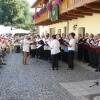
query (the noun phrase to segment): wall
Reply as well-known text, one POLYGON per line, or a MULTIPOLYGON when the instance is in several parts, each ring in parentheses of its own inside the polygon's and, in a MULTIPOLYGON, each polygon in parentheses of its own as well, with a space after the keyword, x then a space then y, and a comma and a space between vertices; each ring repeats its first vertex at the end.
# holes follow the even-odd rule
POLYGON ((73 31, 76 33, 78 33, 78 28, 81 27, 85 27, 86 31, 86 32, 95 34, 100 33, 100 14, 93 14, 93 16, 87 16, 83 18, 78 18, 77 20, 73 20, 69 22, 69 32, 73 32, 73 31), (77 29, 74 31, 73 28, 73 27, 76 23, 77 25, 77 29))
POLYGON ((48 30, 48 26, 40 26, 39 28, 39 32, 40 36, 45 35, 46 34, 48 30))
MULTIPOLYGON (((100 33, 100 14, 93 14, 93 16, 86 16, 83 18, 79 18, 74 20, 70 20, 69 23, 69 33, 72 32, 78 33, 78 28, 81 27, 85 27, 86 31, 86 32, 96 34, 100 33), (74 31, 73 27, 75 25, 77 25, 77 27, 74 31)), ((64 29, 65 25, 67 27, 68 24, 67 21, 65 22, 60 22, 62 23, 53 24, 48 26, 44 26, 46 27, 40 29, 41 31, 41 35, 44 31, 45 34, 45 32, 49 33, 50 29, 51 28, 55 28, 55 34, 58 34, 58 29, 61 29, 61 33, 64 33, 64 29)))

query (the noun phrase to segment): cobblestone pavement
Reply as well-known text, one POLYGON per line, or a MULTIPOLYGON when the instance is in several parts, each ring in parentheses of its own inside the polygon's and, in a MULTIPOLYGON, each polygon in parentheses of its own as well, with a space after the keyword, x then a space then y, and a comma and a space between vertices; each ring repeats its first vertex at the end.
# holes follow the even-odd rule
POLYGON ((86 80, 90 80, 95 79, 99 76, 94 72, 92 72, 85 69, 79 66, 76 66, 74 71, 67 71, 67 65, 65 64, 59 64, 61 65, 59 70, 57 71, 53 71, 51 70, 51 66, 49 62, 40 60, 40 61, 35 60, 37 59, 30 59, 30 61, 29 65, 23 65, 21 61, 22 61, 22 59, 21 54, 9 54, 7 57, 7 65, 0 68, 0 100, 77 100, 73 96, 62 88, 59 83, 66 82, 76 82, 86 80))

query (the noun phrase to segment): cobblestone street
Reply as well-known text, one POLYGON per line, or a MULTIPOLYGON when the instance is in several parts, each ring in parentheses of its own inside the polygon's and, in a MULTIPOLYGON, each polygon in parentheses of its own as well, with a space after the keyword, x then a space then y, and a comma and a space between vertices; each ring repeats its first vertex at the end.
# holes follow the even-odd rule
POLYGON ((67 65, 61 63, 60 65, 60 69, 57 71, 53 71, 51 70, 51 66, 49 62, 40 60, 38 62, 37 59, 30 59, 29 65, 23 65, 22 62, 22 58, 21 54, 9 54, 6 59, 7 61, 7 65, 0 68, 0 100, 76 100, 74 96, 71 95, 71 94, 61 87, 60 83, 74 82, 78 82, 86 80, 93 80, 97 78, 98 77, 99 79, 99 75, 98 75, 94 72, 92 72, 83 68, 79 66, 76 66, 74 71, 67 71, 67 65))

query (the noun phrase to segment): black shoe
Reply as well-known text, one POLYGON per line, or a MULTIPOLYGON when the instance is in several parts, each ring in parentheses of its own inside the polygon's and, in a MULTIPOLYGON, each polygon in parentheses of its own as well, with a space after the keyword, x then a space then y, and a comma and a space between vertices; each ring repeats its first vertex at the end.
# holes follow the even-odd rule
POLYGON ((71 68, 67 68, 67 70, 71 70, 71 68))
POLYGON ((6 65, 6 63, 2 63, 2 65, 6 65))
POLYGON ((88 66, 92 66, 92 64, 88 64, 88 66))
POLYGON ((1 64, 0 67, 1 68, 2 68, 1 64))
POLYGON ((58 70, 58 67, 55 69, 58 70))
POLYGON ((66 70, 74 70, 74 68, 69 68, 66 70))
POLYGON ((100 72, 100 69, 96 69, 95 72, 100 72))
POLYGON ((52 68, 52 70, 55 70, 55 68, 52 68))

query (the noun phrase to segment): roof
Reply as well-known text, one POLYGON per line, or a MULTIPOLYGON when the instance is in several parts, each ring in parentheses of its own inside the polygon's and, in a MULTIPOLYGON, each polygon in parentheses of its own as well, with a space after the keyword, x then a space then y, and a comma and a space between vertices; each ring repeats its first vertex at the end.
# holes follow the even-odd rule
POLYGON ((39 8, 41 4, 45 3, 45 4, 50 0, 36 0, 34 4, 33 3, 32 8, 38 7, 39 5, 39 8))

